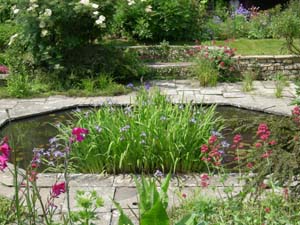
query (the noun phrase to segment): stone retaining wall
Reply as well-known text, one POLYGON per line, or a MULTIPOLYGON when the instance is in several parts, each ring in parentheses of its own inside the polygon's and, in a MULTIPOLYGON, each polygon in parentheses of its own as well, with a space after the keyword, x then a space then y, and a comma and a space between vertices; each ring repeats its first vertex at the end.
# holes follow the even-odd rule
POLYGON ((238 58, 240 71, 255 70, 260 73, 260 78, 265 79, 270 79, 270 75, 271 76, 279 72, 283 72, 282 73, 290 78, 295 78, 300 76, 300 56, 290 55, 268 55, 260 56, 262 55, 257 55, 255 56, 235 56, 236 60, 238 58))

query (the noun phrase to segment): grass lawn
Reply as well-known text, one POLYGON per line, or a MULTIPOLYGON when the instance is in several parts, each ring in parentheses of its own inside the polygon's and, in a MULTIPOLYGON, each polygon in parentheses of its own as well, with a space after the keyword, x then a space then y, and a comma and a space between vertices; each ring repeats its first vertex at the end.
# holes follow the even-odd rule
MULTIPOLYGON (((236 48, 237 50, 236 54, 245 55, 273 55, 290 54, 287 49, 285 45, 285 40, 283 39, 259 39, 255 40, 245 39, 236 39, 238 40, 230 41, 216 41, 216 45, 221 45, 221 46, 225 45, 230 47, 232 48, 236 48)), ((204 42, 202 44, 206 45, 210 45, 213 43, 211 42, 204 42)), ((300 47, 300 40, 296 40, 298 41, 296 42, 300 47)))

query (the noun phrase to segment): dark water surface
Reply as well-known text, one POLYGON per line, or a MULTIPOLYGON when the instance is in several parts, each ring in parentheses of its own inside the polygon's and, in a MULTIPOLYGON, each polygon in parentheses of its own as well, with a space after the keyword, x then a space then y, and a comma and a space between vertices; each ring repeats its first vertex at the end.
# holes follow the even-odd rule
MULTIPOLYGON (((32 158, 32 152, 33 148, 47 148, 50 138, 54 137, 58 133, 55 125, 62 123, 69 123, 73 120, 72 115, 72 110, 60 112, 17 121, 13 121, 13 122, 0 129, 0 137, 8 136, 10 140, 10 145, 19 152, 20 160, 20 165, 22 168, 26 167, 32 158)), ((248 127, 248 129, 243 129, 237 132, 243 135, 243 141, 250 143, 257 127, 259 123, 271 121, 280 122, 284 117, 254 111, 225 106, 218 106, 216 110, 219 116, 223 117, 226 121, 224 125, 227 127, 221 132, 229 142, 234 135, 234 130, 238 127, 248 127)))

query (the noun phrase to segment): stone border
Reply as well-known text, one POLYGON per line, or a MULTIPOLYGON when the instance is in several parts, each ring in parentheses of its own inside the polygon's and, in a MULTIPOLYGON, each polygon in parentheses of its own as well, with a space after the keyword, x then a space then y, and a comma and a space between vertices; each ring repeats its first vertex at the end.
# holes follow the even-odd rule
MULTIPOLYGON (((207 105, 214 104, 231 106, 280 115, 289 116, 293 107, 289 104, 295 96, 295 85, 292 84, 284 90, 284 98, 274 98, 274 82, 267 82, 254 81, 255 91, 248 93, 241 92, 241 83, 224 83, 217 86, 204 88, 199 86, 199 82, 195 80, 175 80, 171 81, 151 81, 152 85, 158 87, 165 95, 169 96, 171 101, 176 104, 192 102, 195 104, 203 104, 207 105)), ((123 105, 134 104, 135 94, 134 92, 127 95, 116 96, 112 97, 77 97, 54 96, 46 98, 26 99, 0 99, 0 128, 4 126, 9 120, 6 110, 8 111, 11 121, 65 110, 80 107, 98 107, 107 102, 111 102, 117 105, 123 105)))

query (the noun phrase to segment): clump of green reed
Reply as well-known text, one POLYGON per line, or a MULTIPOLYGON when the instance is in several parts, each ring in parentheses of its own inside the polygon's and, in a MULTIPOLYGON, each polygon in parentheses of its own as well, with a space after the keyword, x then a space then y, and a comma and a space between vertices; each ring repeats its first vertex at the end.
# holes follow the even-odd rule
POLYGON ((274 78, 275 82, 275 96, 278 98, 282 97, 282 93, 284 89, 284 88, 288 86, 288 81, 286 77, 287 76, 283 76, 285 75, 281 73, 277 73, 274 78))
POLYGON ((217 85, 219 73, 217 69, 214 67, 213 62, 208 59, 201 57, 202 58, 198 58, 195 60, 195 64, 193 67, 192 72, 194 75, 199 81, 201 86, 215 86, 217 85))
MULTIPOLYGON (((205 166, 204 163, 198 162, 201 155, 199 148, 202 144, 206 142, 210 134, 213 129, 218 129, 220 125, 220 119, 215 117, 215 106, 206 108, 200 107, 196 107, 191 104, 183 105, 174 105, 167 98, 157 91, 151 93, 143 89, 138 95, 134 105, 130 105, 124 108, 114 106, 108 103, 99 109, 86 112, 80 112, 74 113, 78 120, 74 126, 83 127, 89 130, 89 134, 86 141, 81 143, 75 143, 71 153, 79 171, 84 172, 101 172, 105 171, 109 173, 134 172, 140 172, 151 173, 156 170, 186 172, 202 170, 205 166)), ((72 127, 66 127, 60 126, 62 136, 67 137, 72 127)))
POLYGON ((253 81, 256 79, 257 75, 254 71, 246 71, 243 75, 243 90, 244 92, 248 92, 253 90, 253 81))

